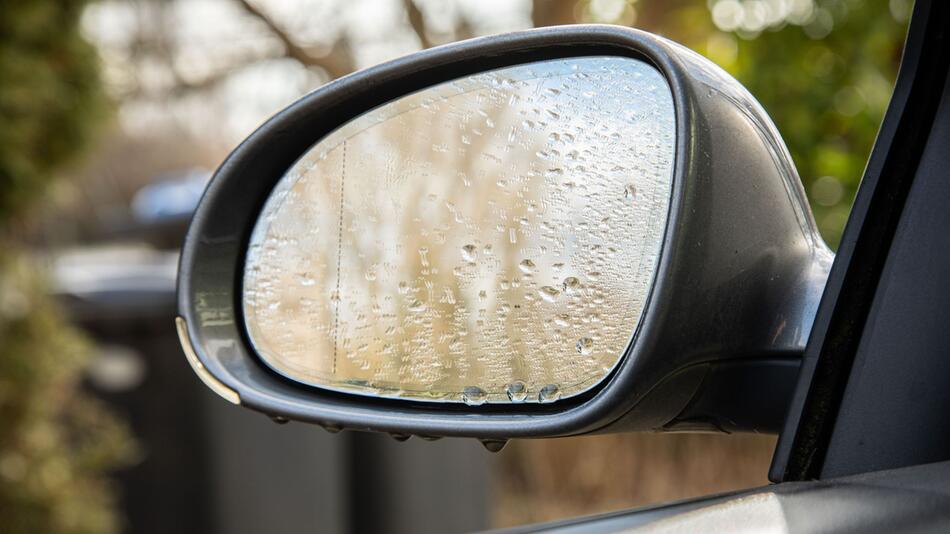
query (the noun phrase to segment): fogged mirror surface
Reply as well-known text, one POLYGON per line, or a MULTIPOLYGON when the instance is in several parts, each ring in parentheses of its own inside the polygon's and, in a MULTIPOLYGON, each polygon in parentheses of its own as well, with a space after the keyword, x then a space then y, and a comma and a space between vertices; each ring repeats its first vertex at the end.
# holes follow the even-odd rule
POLYGON ((675 116, 670 89, 657 69, 639 60, 617 57, 585 57, 532 63, 474 75, 425 89, 367 112, 322 139, 287 172, 269 198, 251 237, 245 266, 243 303, 247 332, 261 359, 274 370, 296 381, 338 391, 416 400, 481 403, 551 402, 579 394, 603 380, 620 361, 635 332, 654 277, 668 212, 675 147, 675 116))

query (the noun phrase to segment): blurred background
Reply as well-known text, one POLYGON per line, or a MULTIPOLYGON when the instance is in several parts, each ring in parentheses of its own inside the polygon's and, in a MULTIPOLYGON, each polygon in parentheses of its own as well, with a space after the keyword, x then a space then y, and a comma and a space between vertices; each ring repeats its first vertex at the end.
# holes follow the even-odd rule
POLYGON ((199 383, 182 356, 173 325, 177 247, 210 173, 232 148, 272 113, 335 77, 418 50, 465 38, 539 26, 591 22, 627 25, 667 36, 709 57, 743 82, 773 116, 793 155, 824 237, 836 247, 893 86, 912 2, 908 0, 197 0, 36 0, 6 3, 0 11, 0 527, 5 532, 335 532, 470 531, 596 513, 764 484, 775 438, 755 435, 639 434, 512 442, 499 453, 488 453, 475 440, 395 441, 387 437, 347 432, 335 435, 303 424, 275 425, 263 416, 223 403, 199 383))

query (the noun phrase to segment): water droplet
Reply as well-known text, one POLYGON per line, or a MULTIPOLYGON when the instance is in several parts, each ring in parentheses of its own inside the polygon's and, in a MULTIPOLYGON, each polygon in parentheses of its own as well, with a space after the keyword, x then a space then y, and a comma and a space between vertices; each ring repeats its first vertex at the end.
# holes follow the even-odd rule
POLYGON ((509 399, 513 402, 524 402, 527 396, 527 387, 525 383, 521 381, 515 381, 507 385, 506 390, 509 399))
POLYGON ((548 403, 553 402, 561 398, 561 392, 558 386, 554 384, 549 384, 541 388, 538 395, 539 402, 544 403, 548 403))
POLYGON ((442 302, 455 305, 456 301, 454 294, 451 288, 447 287, 444 289, 442 302))
POLYGON ((564 279, 562 286, 565 293, 572 293, 576 291, 580 286, 580 282, 578 278, 572 276, 564 279))
POLYGON ((477 255, 477 246, 470 244, 466 244, 468 245, 463 246, 461 252, 463 260, 471 263, 476 261, 477 255))
POLYGON ((468 386, 463 389, 462 396, 462 401, 469 406, 478 406, 484 404, 487 399, 487 395, 485 391, 476 386, 468 386))
POLYGON ((508 440, 502 439, 480 439, 481 444, 486 448, 489 452, 496 453, 502 450, 506 445, 508 440))
POLYGON ((590 355, 593 350, 594 343, 592 339, 588 337, 584 337, 577 340, 576 346, 577 352, 583 355, 590 355))
POLYGON ((283 425, 284 424, 288 423, 289 421, 286 417, 280 416, 272 416, 271 419, 274 423, 283 425))
POLYGON ((548 302, 555 302, 560 293, 560 291, 550 286, 544 286, 537 290, 542 299, 548 302))
POLYGON ((632 184, 628 184, 625 188, 624 193, 624 197, 628 199, 635 199, 637 192, 636 187, 632 184))
POLYGON ((428 441, 437 441, 443 438, 440 436, 423 435, 419 435, 418 437, 423 440, 428 441))
POLYGON ((319 425, 328 432, 334 434, 338 433, 343 430, 342 426, 334 424, 328 423, 324 423, 319 425))
POLYGON ((410 434, 392 433, 389 434, 391 438, 397 441, 402 442, 409 440, 411 436, 410 434))
POLYGON ((523 272, 527 274, 531 274, 536 266, 533 261, 529 259, 523 259, 519 264, 519 269, 523 272))

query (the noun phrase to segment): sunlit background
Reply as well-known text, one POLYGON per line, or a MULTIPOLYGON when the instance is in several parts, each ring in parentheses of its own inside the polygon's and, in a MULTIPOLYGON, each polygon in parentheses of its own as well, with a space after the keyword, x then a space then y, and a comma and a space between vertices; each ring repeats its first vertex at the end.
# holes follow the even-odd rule
POLYGON ((133 532, 460 531, 521 524, 613 510, 764 484, 774 437, 637 434, 514 442, 495 455, 470 440, 399 443, 381 435, 333 434, 299 424, 275 426, 260 415, 226 405, 202 389, 176 345, 172 320, 176 251, 192 208, 211 172, 230 150, 271 114, 335 77, 425 48, 477 36, 541 26, 589 22, 627 25, 667 36, 702 53, 736 76, 769 111, 790 148, 825 240, 836 247, 893 86, 912 2, 908 0, 215 0, 41 1, 6 7, 0 17, 0 439, 0 530, 7 532, 133 532))

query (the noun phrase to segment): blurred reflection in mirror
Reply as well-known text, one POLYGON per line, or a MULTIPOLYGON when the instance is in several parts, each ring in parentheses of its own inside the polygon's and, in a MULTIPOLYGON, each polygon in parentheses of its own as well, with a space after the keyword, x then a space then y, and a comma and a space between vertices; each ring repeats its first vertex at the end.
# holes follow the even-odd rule
POLYGON ((261 359, 276 371, 298 382, 344 392, 427 401, 487 403, 551 402, 583 393, 605 379, 621 360, 634 335, 653 282, 668 214, 675 147, 675 119, 671 91, 659 71, 642 61, 620 57, 582 57, 532 63, 469 76, 416 92, 367 112, 322 139, 285 174, 271 194, 250 239, 244 275, 243 307, 248 334, 261 359))

